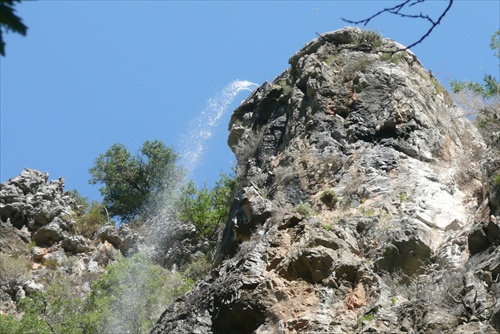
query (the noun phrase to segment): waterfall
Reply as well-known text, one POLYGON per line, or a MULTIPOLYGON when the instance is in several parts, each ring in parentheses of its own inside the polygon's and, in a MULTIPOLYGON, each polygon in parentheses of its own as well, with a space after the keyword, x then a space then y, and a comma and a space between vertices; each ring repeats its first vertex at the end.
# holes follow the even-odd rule
POLYGON ((225 87, 222 91, 214 97, 209 99, 205 108, 200 113, 198 117, 190 123, 190 129, 187 134, 182 140, 181 159, 180 164, 187 171, 187 175, 191 174, 198 165, 200 157, 202 156, 207 143, 211 138, 213 133, 220 121, 227 111, 229 107, 240 92, 245 91, 251 91, 259 85, 248 81, 236 80, 225 87))
MULTIPOLYGON (((180 163, 184 172, 175 183, 174 188, 161 195, 160 207, 156 207, 154 203, 150 208, 155 213, 155 217, 149 223, 147 236, 148 244, 143 243, 139 251, 151 259, 161 259, 165 252, 172 243, 178 227, 175 223, 175 205, 183 185, 192 172, 197 168, 200 159, 219 122, 225 114, 240 92, 258 87, 258 85, 247 81, 236 80, 228 85, 218 94, 208 100, 205 107, 196 118, 189 123, 189 130, 182 140, 182 149, 180 153, 180 163)), ((124 307, 120 305, 114 305, 109 318, 105 325, 106 330, 110 333, 125 332, 131 332, 130 321, 135 314, 137 305, 133 307, 124 307)), ((135 275, 133 282, 124 278, 120 285, 119 294, 125 296, 130 300, 137 298, 137 287, 147 278, 142 275, 135 275)), ((172 177, 169 173, 165 178, 172 177)))

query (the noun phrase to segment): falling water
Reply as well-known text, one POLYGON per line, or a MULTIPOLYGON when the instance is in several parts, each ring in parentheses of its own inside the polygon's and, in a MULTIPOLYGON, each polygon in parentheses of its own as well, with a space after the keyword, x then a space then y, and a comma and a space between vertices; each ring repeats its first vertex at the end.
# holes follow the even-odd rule
POLYGON ((184 167, 188 175, 192 173, 198 166, 199 162, 207 143, 211 138, 219 122, 226 112, 238 94, 242 91, 251 91, 259 85, 248 81, 236 80, 225 87, 223 91, 207 101, 207 106, 202 111, 197 118, 191 122, 190 130, 183 140, 181 155, 181 160, 180 164, 184 167))
MULTIPOLYGON (((246 81, 236 80, 224 88, 222 92, 207 101, 206 107, 202 110, 197 118, 190 123, 189 131, 182 141, 181 159, 180 163, 184 171, 184 177, 176 181, 174 187, 164 194, 159 194, 161 198, 161 207, 159 208, 154 205, 149 209, 157 213, 150 223, 147 237, 148 243, 142 245, 140 251, 152 259, 160 260, 168 247, 172 242, 171 238, 175 235, 176 228, 175 219, 175 203, 178 193, 186 179, 196 168, 202 155, 218 124, 239 93, 245 90, 250 91, 259 85, 246 81)), ((130 328, 118 328, 117 324, 126 327, 134 315, 134 307, 126 308, 115 305, 110 321, 106 325, 106 329, 111 333, 118 331, 130 333, 130 328)), ((134 282, 124 282, 119 292, 130 299, 137 298, 133 292, 137 291, 136 287, 142 277, 135 277, 134 282)), ((166 175, 165 179, 173 176, 166 175)))

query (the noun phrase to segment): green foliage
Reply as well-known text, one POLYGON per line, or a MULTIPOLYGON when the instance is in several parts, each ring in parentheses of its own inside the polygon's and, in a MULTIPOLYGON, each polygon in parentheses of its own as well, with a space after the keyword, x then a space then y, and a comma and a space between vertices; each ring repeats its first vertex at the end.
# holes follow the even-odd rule
POLYGON ((279 83, 283 90, 283 94, 286 95, 288 95, 292 93, 293 89, 292 85, 289 83, 287 79, 283 79, 279 81, 279 83))
POLYGON ((380 60, 390 62, 394 64, 402 63, 404 61, 405 57, 405 56, 404 52, 399 52, 395 53, 391 52, 384 52, 379 56, 380 60))
POLYGON ((164 309, 174 300, 192 288, 204 267, 204 259, 200 258, 184 273, 170 273, 159 266, 152 263, 143 254, 138 254, 130 258, 122 258, 117 262, 107 267, 107 272, 94 281, 90 295, 86 298, 80 288, 81 282, 62 273, 54 272, 45 285, 45 291, 32 294, 19 301, 18 310, 24 313, 22 319, 18 320, 0 315, 0 334, 50 333, 55 334, 132 333, 149 333, 164 309))
POLYGON ((79 195, 79 193, 75 190, 71 193, 77 202, 79 209, 75 218, 76 223, 74 227, 72 232, 75 234, 82 235, 88 238, 92 238, 99 228, 99 227, 108 222, 107 211, 106 207, 102 203, 95 201, 89 203, 87 199, 79 195))
MULTIPOLYGON (((485 140, 487 145, 493 150, 494 154, 500 153, 500 146, 497 140, 493 134, 500 130, 500 83, 496 77, 489 74, 485 74, 482 83, 467 81, 452 81, 450 84, 454 94, 454 98, 459 105, 466 110, 468 115, 475 115, 474 123, 485 140)), ((500 60, 500 28, 491 37, 490 46, 493 51, 495 56, 500 60)))
POLYGON ((83 303, 76 291, 74 282, 64 275, 55 275, 52 278, 45 292, 37 292, 28 297, 23 298, 18 304, 18 309, 24 313, 22 318, 17 325, 17 330, 12 333, 61 333, 76 334, 85 333, 83 325, 84 321, 83 307, 83 303))
POLYGON ((376 215, 374 210, 372 209, 367 208, 363 207, 362 206, 360 210, 364 218, 365 217, 374 217, 376 215))
POLYGON ((369 322, 373 321, 374 317, 375 316, 370 314, 366 314, 362 316, 358 319, 357 326, 358 328, 362 328, 364 323, 365 322, 369 322))
POLYGON ((21 19, 15 13, 14 5, 16 2, 20 3, 20 0, 2 0, 0 3, 0 55, 5 56, 5 43, 3 40, 3 33, 11 31, 19 34, 25 36, 27 31, 27 27, 23 24, 21 19))
POLYGON ((335 57, 334 56, 330 56, 324 60, 324 63, 329 66, 332 64, 335 59, 335 57))
POLYGON ((367 30, 363 30, 360 34, 358 34, 354 42, 356 46, 366 48, 374 49, 380 47, 382 44, 382 36, 378 33, 374 31, 367 30))
POLYGON ((152 263, 141 254, 137 254, 130 258, 125 258, 107 268, 108 272, 104 274, 93 284, 91 293, 86 307, 88 316, 89 332, 94 333, 106 333, 110 332, 117 333, 148 333, 155 324, 164 308, 174 300, 192 288, 193 281, 185 278, 179 273, 169 273, 164 269, 152 263))
POLYGON ((499 94, 500 92, 500 84, 493 75, 485 74, 483 78, 484 83, 483 84, 475 82, 457 81, 455 80, 450 82, 450 85, 454 93, 458 93, 464 90, 469 90, 475 95, 487 99, 499 94))
POLYGON ((430 80, 433 85, 435 89, 437 94, 440 94, 445 92, 446 90, 441 84, 435 77, 431 76, 430 79, 430 80))
POLYGON ((105 184, 99 189, 103 197, 103 203, 108 209, 109 215, 119 217, 124 223, 141 215, 146 204, 155 204, 159 199, 158 194, 171 192, 180 175, 180 171, 176 164, 178 156, 173 150, 160 141, 146 141, 138 154, 134 156, 121 144, 114 144, 110 149, 95 160, 95 165, 89 171, 92 176, 90 184, 105 184))
POLYGON ((324 226, 325 230, 329 231, 333 228, 334 224, 332 223, 330 223, 324 226))
POLYGON ((500 174, 496 174, 493 178, 493 184, 497 186, 500 186, 500 174))
POLYGON ((492 36, 490 38, 490 47, 494 52, 495 57, 499 58, 500 60, 500 29, 493 33, 492 36))
POLYGON ((333 188, 331 188, 323 191, 320 195, 320 200, 326 205, 330 207, 333 207, 338 201, 338 196, 333 188))
POLYGON ((206 185, 202 188, 197 190, 193 182, 188 182, 183 189, 177 202, 177 216, 179 220, 193 224, 197 231, 200 237, 206 240, 214 240, 219 227, 226 217, 229 209, 231 199, 237 185, 236 179, 233 175, 221 174, 213 189, 209 189, 206 185))
POLYGON ((396 297, 392 297, 390 298, 391 306, 395 306, 397 302, 397 298, 396 297))
POLYGON ((407 201, 408 197, 406 193, 405 192, 401 192, 399 195, 399 200, 401 203, 407 201))
MULTIPOLYGON (((31 312, 26 312, 21 320, 16 320, 12 315, 5 316, 0 313, 0 334, 53 334, 53 332, 50 328, 48 324, 44 321, 35 313, 30 311, 31 312)), ((20 303, 24 302, 23 298, 20 303)), ((24 298, 28 300, 30 298, 24 298)))
POLYGON ((310 204, 306 202, 305 203, 301 203, 296 207, 296 211, 300 214, 304 216, 310 216, 313 214, 313 210, 310 204))
POLYGON ((46 267, 51 269, 55 270, 60 267, 60 263, 54 258, 47 258, 49 259, 45 259, 42 264, 46 267))
POLYGON ((188 279, 192 280, 193 282, 198 280, 204 277, 209 271, 211 267, 211 263, 208 256, 204 255, 199 257, 190 263, 185 266, 182 271, 183 275, 188 279))
MULTIPOLYGON (((467 90, 471 92, 476 96, 478 96, 484 99, 488 99, 500 95, 500 84, 498 80, 493 76, 489 74, 485 74, 483 78, 483 83, 479 83, 470 81, 453 81, 449 83, 454 93, 458 93, 462 91, 467 90)), ((500 60, 500 28, 491 36, 490 41, 490 47, 493 51, 495 56, 500 60)))
POLYGON ((19 285, 23 283, 29 277, 30 273, 29 268, 30 264, 28 259, 26 257, 13 255, 13 256, 4 253, 0 253, 0 286, 14 287, 15 285, 19 285))
POLYGON ((365 55, 361 55, 361 56, 354 60, 354 61, 347 63, 343 70, 343 76, 344 80, 352 80, 356 72, 366 72, 366 71, 369 67, 371 63, 369 58, 365 55))

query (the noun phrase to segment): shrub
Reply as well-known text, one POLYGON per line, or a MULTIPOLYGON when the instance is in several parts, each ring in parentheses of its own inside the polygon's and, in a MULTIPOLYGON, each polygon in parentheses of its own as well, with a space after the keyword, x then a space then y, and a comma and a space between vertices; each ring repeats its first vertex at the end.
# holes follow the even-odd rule
POLYGON ((369 67, 371 63, 369 58, 365 55, 361 55, 361 56, 346 65, 343 70, 343 77, 344 81, 347 80, 352 80, 355 75, 356 72, 366 72, 369 67))
POLYGON ((362 207, 361 208, 360 210, 364 218, 365 217, 374 217, 376 214, 374 209, 362 207))
POLYGON ((206 275, 209 271, 211 267, 211 263, 207 254, 199 257, 184 267, 182 272, 185 277, 190 279, 196 281, 200 279, 206 275))
POLYGON ((334 56, 330 56, 324 60, 324 63, 329 66, 334 62, 335 58, 334 56))
POLYGON ((496 174, 493 178, 493 181, 494 185, 499 186, 500 186, 500 174, 496 174))
POLYGON ((304 216, 310 216, 313 214, 313 210, 310 204, 308 203, 301 203, 296 207, 296 211, 300 214, 304 216))
POLYGON ((405 58, 405 56, 404 52, 398 52, 394 53, 390 52, 384 52, 379 56, 380 60, 390 62, 394 64, 397 64, 403 62, 405 58))
POLYGON ((284 96, 285 95, 288 95, 292 93, 293 89, 292 85, 291 85, 287 79, 283 79, 279 81, 279 85, 282 87, 284 96))
POLYGON ((374 31, 366 30, 364 30, 356 37, 355 42, 356 46, 361 47, 367 47, 371 49, 379 48, 382 44, 382 36, 378 33, 374 31))
POLYGON ((325 230, 329 231, 333 228, 334 224, 333 223, 329 223, 331 224, 328 224, 324 226, 325 230))
POLYGON ((106 213, 106 209, 104 205, 96 201, 92 201, 90 205, 84 214, 76 218, 75 233, 82 235, 90 239, 92 238, 100 227, 108 221, 106 213))
POLYGON ((181 192, 180 196, 176 204, 178 213, 177 216, 179 220, 193 224, 201 238, 212 242, 217 236, 218 229, 227 216, 232 198, 237 185, 235 176, 221 173, 220 178, 216 183, 214 188, 209 189, 206 185, 198 191, 192 181, 188 183, 181 192))
POLYGON ((437 94, 440 94, 446 91, 446 90, 435 77, 431 76, 430 80, 433 85, 435 89, 437 94))
POLYGON ((192 288, 194 280, 185 278, 179 273, 170 273, 161 267, 152 263, 143 254, 137 254, 129 258, 123 258, 118 262, 108 266, 108 271, 99 278, 92 286, 92 291, 88 301, 87 312, 92 317, 88 318, 94 327, 88 332, 105 333, 112 332, 129 333, 148 333, 159 318, 162 311, 174 300, 192 288))
POLYGON ((320 198, 321 201, 326 205, 330 207, 334 206, 338 201, 338 196, 333 188, 331 188, 326 190, 325 190, 321 193, 320 198))
POLYGON ((4 253, 0 253, 0 286, 5 286, 12 287, 16 285, 20 285, 30 278, 30 274, 30 263, 28 259, 22 256, 10 256, 4 253))
POLYGON ((60 267, 60 265, 57 259, 53 258, 49 258, 45 260, 44 260, 42 264, 46 267, 51 269, 55 270, 60 267))
POLYGON ((364 324, 364 322, 369 322, 373 321, 374 317, 374 315, 369 314, 365 314, 359 318, 357 323, 357 327, 360 328, 362 328, 364 324))

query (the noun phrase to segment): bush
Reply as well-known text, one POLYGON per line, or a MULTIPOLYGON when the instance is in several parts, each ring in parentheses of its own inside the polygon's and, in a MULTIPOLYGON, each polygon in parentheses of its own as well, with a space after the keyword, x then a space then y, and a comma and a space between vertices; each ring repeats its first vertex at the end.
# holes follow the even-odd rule
POLYGON ((185 277, 194 281, 196 281, 202 278, 209 272, 211 267, 211 263, 207 254, 199 257, 184 267, 182 272, 185 277))
POLYGON ((380 55, 380 60, 390 62, 394 64, 398 64, 403 62, 405 59, 405 53, 401 51, 396 53, 389 52, 385 52, 380 55))
POLYGON ((301 203, 296 207, 296 211, 300 214, 304 216, 310 216, 313 214, 313 210, 310 204, 308 203, 301 203))
POLYGON ((499 186, 500 186, 500 174, 496 174, 493 178, 493 181, 494 185, 499 186))
POLYGON ((228 175, 221 172, 219 180, 216 183, 214 188, 210 189, 205 185, 202 189, 197 190, 193 182, 189 182, 182 191, 180 197, 177 202, 177 215, 178 219, 184 222, 193 224, 201 238, 210 241, 214 241, 217 236, 218 229, 227 216, 232 198, 237 184, 234 175, 228 175))
POLYGON ((374 31, 367 30, 363 30, 356 38, 355 41, 356 46, 361 47, 367 47, 371 49, 379 48, 382 44, 382 36, 378 33, 374 31))
POLYGON ((161 267, 152 263, 143 254, 137 254, 129 258, 123 258, 116 263, 108 266, 107 273, 103 274, 92 286, 92 291, 87 304, 87 320, 92 327, 90 332, 101 333, 116 332, 123 333, 149 333, 165 308, 174 300, 192 288, 195 280, 187 279, 179 273, 170 273, 161 267))
POLYGON ((0 252, 0 286, 14 287, 16 285, 22 285, 31 275, 29 270, 30 264, 29 260, 25 257, 21 256, 10 256, 6 254, 0 252))
POLYGON ((329 188, 331 189, 324 190, 320 195, 320 200, 326 205, 330 207, 333 207, 338 201, 338 196, 333 188, 329 188))

